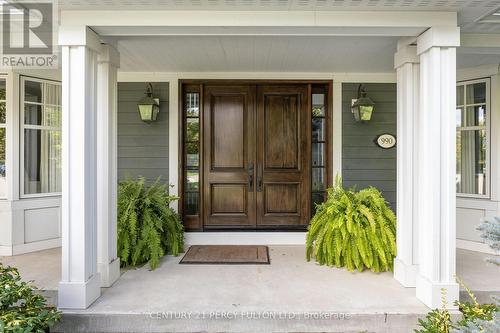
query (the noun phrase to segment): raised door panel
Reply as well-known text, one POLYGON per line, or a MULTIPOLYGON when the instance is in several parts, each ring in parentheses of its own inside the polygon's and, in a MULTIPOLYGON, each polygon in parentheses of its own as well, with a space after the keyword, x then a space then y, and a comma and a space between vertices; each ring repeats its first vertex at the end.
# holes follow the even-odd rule
POLYGON ((211 108, 212 130, 212 160, 211 169, 224 168, 244 168, 246 157, 245 141, 246 135, 245 122, 246 124, 245 109, 245 96, 241 95, 223 95, 212 97, 213 104, 211 108))
POLYGON ((264 147, 264 167, 274 169, 297 169, 299 165, 298 157, 299 149, 298 145, 300 132, 299 133, 298 112, 300 107, 299 100, 296 95, 288 95, 264 95, 264 132, 265 136, 264 147))
POLYGON ((248 190, 246 184, 212 184, 211 191, 211 208, 212 210, 211 215, 238 214, 246 215, 248 213, 247 208, 247 194, 248 190))
POLYGON ((264 213, 267 214, 291 214, 297 216, 300 212, 300 193, 299 188, 300 184, 296 183, 288 184, 279 183, 277 184, 267 183, 264 189, 265 202, 264 213))

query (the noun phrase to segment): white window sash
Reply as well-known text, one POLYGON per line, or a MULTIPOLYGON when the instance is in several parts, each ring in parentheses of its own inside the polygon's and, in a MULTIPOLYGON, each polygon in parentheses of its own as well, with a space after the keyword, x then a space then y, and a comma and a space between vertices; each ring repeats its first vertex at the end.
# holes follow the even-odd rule
MULTIPOLYGON (((61 110, 61 105, 49 103, 45 103, 46 100, 44 84, 50 84, 60 86, 60 82, 49 80, 22 76, 21 79, 21 125, 20 146, 21 152, 20 156, 21 180, 20 188, 21 198, 49 197, 61 195, 61 192, 52 192, 46 191, 39 193, 25 193, 25 173, 24 169, 25 165, 24 156, 25 148, 24 133, 26 129, 45 131, 59 132, 63 131, 61 127, 42 125, 24 124, 25 110, 25 105, 37 105, 42 107, 49 107, 61 110), (26 101, 24 100, 25 96, 25 92, 24 90, 26 81, 38 82, 42 83, 42 97, 43 101, 42 103, 26 101)), ((44 173, 43 169, 39 172, 44 173)))
POLYGON ((491 181, 490 162, 490 137, 491 133, 490 129, 491 119, 490 109, 491 105, 490 101, 491 97, 490 78, 479 79, 457 82, 457 87, 464 86, 464 98, 463 100, 464 104, 458 105, 455 107, 458 108, 466 109, 467 107, 484 106, 486 107, 486 123, 482 126, 472 126, 456 127, 456 132, 474 131, 485 130, 486 134, 485 138, 486 144, 486 150, 485 173, 486 181, 485 194, 479 194, 456 192, 457 197, 470 198, 486 199, 490 198, 491 181), (486 99, 485 103, 467 103, 467 99, 466 86, 472 85, 478 83, 484 83, 486 84, 486 99))

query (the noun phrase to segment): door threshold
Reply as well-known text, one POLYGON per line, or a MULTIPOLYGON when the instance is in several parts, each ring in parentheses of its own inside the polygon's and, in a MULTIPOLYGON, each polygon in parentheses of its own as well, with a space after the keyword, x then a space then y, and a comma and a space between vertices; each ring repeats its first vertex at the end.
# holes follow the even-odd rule
POLYGON ((305 231, 282 231, 278 232, 274 231, 260 231, 258 232, 254 231, 210 232, 185 232, 185 242, 187 246, 194 245, 305 245, 305 231))

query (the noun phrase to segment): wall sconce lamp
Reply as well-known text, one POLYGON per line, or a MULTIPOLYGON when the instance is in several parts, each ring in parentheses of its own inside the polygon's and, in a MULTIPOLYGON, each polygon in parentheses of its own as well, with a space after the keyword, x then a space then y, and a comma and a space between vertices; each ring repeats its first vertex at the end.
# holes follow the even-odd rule
POLYGON ((351 110, 356 121, 361 122, 370 121, 374 108, 375 104, 370 98, 366 96, 367 94, 363 85, 361 83, 358 87, 358 99, 352 99, 352 103, 351 110))
POLYGON ((152 122, 156 121, 159 110, 159 98, 153 98, 153 88, 151 83, 148 83, 147 89, 144 96, 138 103, 138 109, 141 120, 145 122, 152 122))

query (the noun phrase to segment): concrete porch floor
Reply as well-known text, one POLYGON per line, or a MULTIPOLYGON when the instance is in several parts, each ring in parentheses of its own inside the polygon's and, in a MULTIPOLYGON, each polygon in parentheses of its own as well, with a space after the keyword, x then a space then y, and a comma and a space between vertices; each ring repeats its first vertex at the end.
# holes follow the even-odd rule
MULTIPOLYGON (((64 332, 215 332, 358 332, 364 330, 371 332, 410 332, 419 318, 429 310, 416 299, 412 288, 404 288, 392 278, 392 273, 374 274, 370 272, 350 273, 343 269, 323 267, 304 260, 304 248, 300 246, 270 246, 271 265, 177 265, 181 257, 165 257, 158 269, 150 272, 146 266, 140 268, 123 271, 120 279, 110 288, 103 289, 103 295, 88 310, 74 311, 64 311, 63 322, 54 330, 64 332)), ((60 249, 54 249, 30 254, 0 258, 3 263, 18 267, 24 279, 33 280, 43 289, 55 292, 60 276, 60 249)), ((482 298, 488 301, 488 294, 500 291, 500 269, 484 262, 485 254, 457 249, 457 274, 482 298)))

